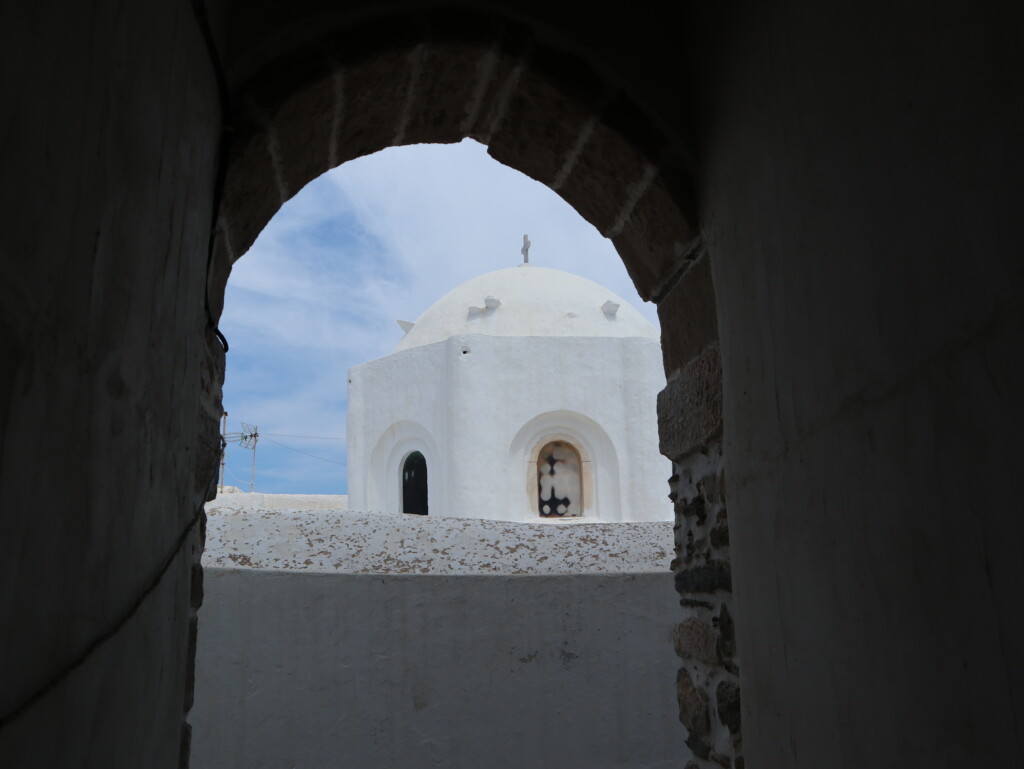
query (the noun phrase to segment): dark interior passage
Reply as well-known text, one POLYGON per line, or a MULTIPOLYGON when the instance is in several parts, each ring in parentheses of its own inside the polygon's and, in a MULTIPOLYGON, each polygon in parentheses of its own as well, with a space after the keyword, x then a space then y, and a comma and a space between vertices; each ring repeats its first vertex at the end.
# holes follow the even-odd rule
POLYGON ((414 451, 404 460, 402 474, 402 511, 407 514, 428 515, 428 481, 426 460, 422 453, 414 451))

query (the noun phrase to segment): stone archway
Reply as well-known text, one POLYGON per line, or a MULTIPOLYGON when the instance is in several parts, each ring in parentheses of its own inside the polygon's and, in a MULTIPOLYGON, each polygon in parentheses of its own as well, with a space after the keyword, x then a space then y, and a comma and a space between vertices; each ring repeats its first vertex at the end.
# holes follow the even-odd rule
POLYGON ((279 207, 314 177, 348 160, 392 146, 420 143, 451 143, 470 137, 486 145, 493 158, 551 187, 616 246, 642 298, 660 301, 702 252, 686 148, 677 139, 661 134, 634 104, 585 61, 539 41, 536 30, 496 18, 467 13, 437 12, 403 20, 390 19, 328 32, 279 57, 239 85, 231 97, 230 131, 225 150, 225 183, 217 220, 211 298, 219 311, 221 290, 231 263, 244 253, 279 207))
MULTIPOLYGON (((478 57, 457 52, 498 47, 493 71, 508 88, 481 88, 480 115, 507 92, 509 108, 527 93, 535 122, 517 135, 505 118, 490 139, 495 157, 525 171, 528 154, 568 199, 583 177, 632 190, 633 214, 600 216, 634 270, 625 233, 680 216, 693 231, 690 168, 713 261, 714 294, 701 248, 678 255, 661 243, 642 289, 660 302, 669 385, 660 405, 663 451, 677 460, 681 588, 722 594, 730 573, 700 548, 705 540, 729 545, 717 530, 722 486, 699 468, 715 462, 721 392, 716 338, 722 337, 731 511, 744 679, 744 742, 754 761, 797 766, 894 764, 1011 763, 1021 755, 1023 663, 1024 627, 1014 612, 1023 578, 1015 469, 1024 419, 1019 349, 1024 321, 1019 234, 1024 114, 1020 108, 1021 19, 1002 8, 928 8, 907 1, 873 8, 791 2, 682 4, 677 24, 651 5, 488 2, 486 16, 430 10, 437 1, 279 0, 128 3, 98 0, 89 3, 7 4, 5 45, 1 347, 8 375, 0 381, 1 485, 9 514, 2 520, 6 685, 0 693, 0 752, 17 764, 167 766, 188 755, 189 660, 202 584, 203 497, 214 481, 223 356, 213 328, 229 263, 281 198, 294 162, 312 174, 329 165, 323 128, 335 105, 309 88, 336 70, 352 114, 369 116, 423 48, 417 84, 453 82, 472 98, 478 57), (395 65, 352 92, 349 65, 374 58, 395 65), (598 158, 589 149, 606 128, 625 141, 621 153, 598 158), (428 75, 440 40, 451 42, 449 80, 428 75), (276 188, 266 143, 273 135, 285 185, 276 188), (667 190, 668 206, 644 203, 657 187, 667 190), (218 256, 207 270, 212 232, 218 256), (264 123, 245 117, 251 101, 264 123)), ((680 631, 680 650, 716 659, 730 641, 697 622, 680 631)), ((697 722, 723 703, 682 679, 679 691, 697 722)), ((421 140, 431 112, 411 110, 401 141, 421 140)), ((577 206, 610 199, 593 182, 577 206)), ((383 116, 384 140, 394 144, 398 120, 383 116)), ((438 114, 440 127, 462 123, 438 114)))
POLYGON ((231 264, 243 255, 280 206, 316 176, 350 159, 400 144, 457 142, 468 136, 486 145, 493 158, 552 188, 614 244, 642 298, 658 303, 668 386, 658 399, 662 452, 676 463, 670 483, 678 514, 676 583, 687 607, 675 644, 686 665, 677 678, 681 714, 695 755, 741 755, 738 725, 721 726, 730 704, 716 701, 724 683, 729 691, 739 691, 732 634, 730 569, 723 490, 721 374, 714 292, 708 258, 697 220, 689 147, 677 136, 666 133, 592 61, 570 52, 572 45, 518 21, 462 11, 432 11, 399 18, 364 19, 358 26, 343 26, 332 20, 283 49, 230 88, 230 129, 222 149, 223 186, 213 235, 208 290, 211 312, 218 317, 231 264), (722 634, 722 657, 700 651, 722 634))

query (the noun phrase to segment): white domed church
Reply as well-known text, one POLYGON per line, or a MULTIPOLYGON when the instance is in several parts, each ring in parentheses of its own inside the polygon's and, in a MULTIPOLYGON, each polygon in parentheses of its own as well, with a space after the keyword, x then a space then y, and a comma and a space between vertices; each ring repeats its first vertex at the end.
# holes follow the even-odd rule
POLYGON ((390 355, 349 369, 348 395, 348 473, 350 509, 537 523, 671 521, 673 512, 662 482, 670 473, 670 463, 659 454, 656 421, 656 395, 665 386, 658 331, 634 308, 601 285, 564 271, 525 264, 484 274, 461 284, 426 310, 415 323, 398 321, 406 333, 390 355))

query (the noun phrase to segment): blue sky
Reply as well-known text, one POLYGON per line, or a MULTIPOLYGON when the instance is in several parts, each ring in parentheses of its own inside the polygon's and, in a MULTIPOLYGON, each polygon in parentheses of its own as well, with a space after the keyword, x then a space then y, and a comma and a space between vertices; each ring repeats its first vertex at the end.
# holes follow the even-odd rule
MULTIPOLYGON (((600 283, 625 298, 657 326, 655 305, 642 303, 612 245, 550 189, 491 159, 483 146, 468 139, 457 145, 421 145, 391 149, 347 163, 313 181, 282 207, 246 255, 236 263, 228 283, 221 328, 230 342, 224 396, 229 432, 238 432, 242 421, 258 426, 261 437, 256 452, 255 490, 268 493, 346 494, 345 431, 347 369, 351 366, 389 354, 402 335, 396 319, 415 321, 426 308, 461 282, 485 272, 519 264, 523 233, 531 236, 530 262, 572 272, 600 283)), ((234 444, 228 446, 226 483, 248 490, 252 454, 234 444)))

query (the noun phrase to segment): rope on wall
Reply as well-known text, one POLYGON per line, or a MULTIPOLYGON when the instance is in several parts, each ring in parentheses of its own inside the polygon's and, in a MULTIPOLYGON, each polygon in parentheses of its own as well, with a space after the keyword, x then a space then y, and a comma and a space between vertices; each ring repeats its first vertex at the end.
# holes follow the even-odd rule
POLYGON ((213 317, 209 296, 209 278, 212 265, 218 218, 227 174, 228 156, 227 148, 231 127, 228 122, 229 108, 229 95, 226 75, 214 39, 205 2, 204 0, 190 0, 194 17, 202 35, 216 82, 221 112, 221 132, 217 152, 217 166, 214 184, 204 288, 204 305, 208 326, 213 330, 224 349, 225 354, 229 349, 227 339, 219 329, 216 321, 213 317))

